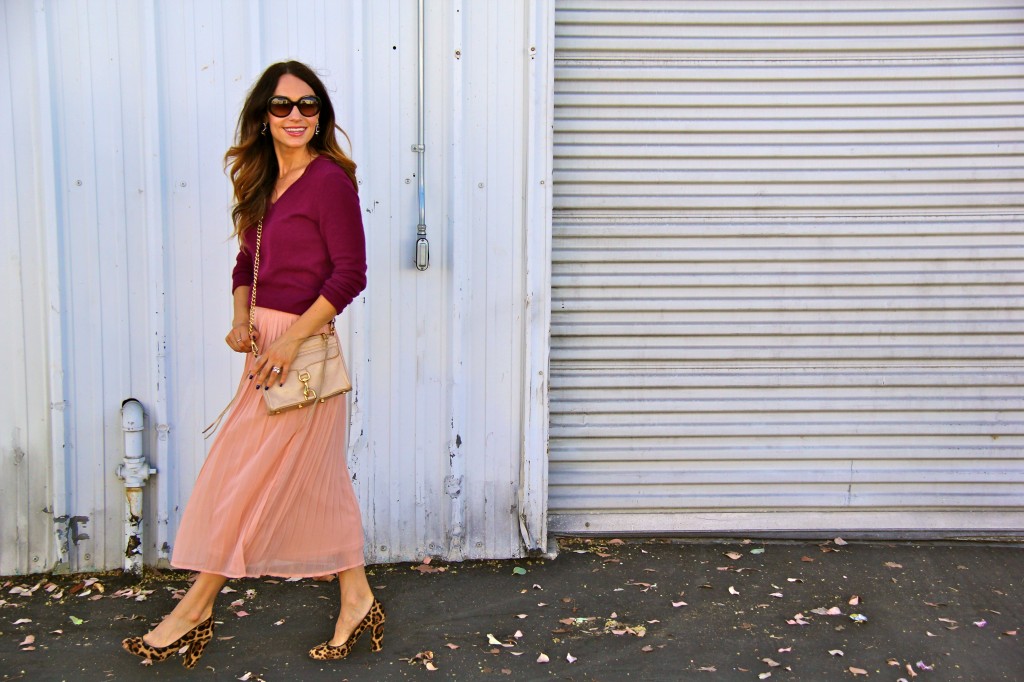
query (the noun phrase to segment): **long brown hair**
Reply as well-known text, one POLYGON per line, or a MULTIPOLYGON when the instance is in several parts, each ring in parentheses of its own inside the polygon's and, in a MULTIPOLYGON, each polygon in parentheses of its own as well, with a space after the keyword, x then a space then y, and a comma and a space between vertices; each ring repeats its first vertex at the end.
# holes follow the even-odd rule
POLYGON ((335 123, 335 112, 324 84, 312 69, 301 62, 289 61, 272 64, 266 69, 250 90, 238 119, 235 144, 226 152, 224 161, 233 185, 235 202, 232 212, 234 234, 241 242, 245 232, 254 226, 263 215, 279 174, 279 170, 272 137, 260 133, 267 116, 267 104, 273 94, 282 75, 291 74, 305 82, 321 100, 319 119, 320 132, 314 135, 308 146, 316 154, 328 156, 343 169, 357 189, 355 169, 356 165, 338 143, 335 132, 339 131, 351 145, 348 135, 335 123))

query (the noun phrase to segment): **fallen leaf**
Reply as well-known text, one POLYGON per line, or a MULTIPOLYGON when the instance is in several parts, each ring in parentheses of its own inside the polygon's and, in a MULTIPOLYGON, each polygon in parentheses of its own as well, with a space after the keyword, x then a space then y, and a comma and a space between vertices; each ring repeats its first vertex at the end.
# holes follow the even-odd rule
POLYGON ((646 653, 654 651, 654 647, 650 645, 645 645, 645 646, 641 648, 641 651, 646 653))
POLYGON ((837 546, 846 546, 848 543, 840 537, 836 537, 833 541, 837 546))
POLYGON ((739 595, 740 593, 732 586, 731 585, 728 589, 729 593, 733 595, 739 595))
POLYGON ((867 617, 863 615, 858 613, 850 614, 850 619, 856 622, 860 623, 869 621, 867 617))
POLYGON ((513 638, 518 639, 522 638, 523 637, 523 633, 519 630, 518 630, 513 634, 513 638))
POLYGON ((502 646, 503 643, 496 639, 492 634, 488 633, 487 636, 488 644, 502 646))
POLYGON ((778 662, 774 661, 773 659, 769 658, 764 658, 760 659, 770 667, 778 667, 782 665, 778 662))
POLYGON ((973 622, 974 625, 980 628, 984 628, 987 624, 986 620, 983 619, 978 621, 973 622))
POLYGON ((849 605, 859 605, 860 600, 859 596, 855 595, 853 595, 848 602, 849 605))
POLYGON ((245 672, 241 677, 237 678, 235 678, 243 682, 246 682, 252 678, 252 673, 250 672, 245 672))
POLYGON ((243 610, 235 611, 235 615, 240 618, 243 617, 250 615, 249 613, 243 610))
POLYGON ((528 572, 527 571, 526 569, 522 567, 517 566, 512 569, 513 574, 520 575, 524 575, 528 572))
POLYGON ((13 622, 13 625, 18 625, 26 623, 31 623, 33 619, 26 618, 22 618, 13 622))
POLYGON ((801 561, 804 562, 813 563, 815 560, 812 558, 807 556, 803 556, 802 558, 801 556, 801 561))
POLYGON ((758 675, 759 679, 766 679, 771 677, 772 673, 769 671, 767 672, 763 672, 758 675))
POLYGON ((445 646, 452 650, 456 650, 460 648, 460 646, 456 644, 452 643, 446 643, 445 646))
POLYGON ((551 660, 549 658, 546 654, 542 653, 538 656, 536 663, 547 663, 551 660))
POLYGON ((850 667, 849 670, 854 676, 861 675, 867 676, 868 672, 863 669, 854 667, 850 667))
POLYGON ((736 560, 740 560, 738 559, 742 558, 742 554, 741 554, 737 552, 726 552, 725 555, 731 559, 736 560))
POLYGON ((787 648, 782 648, 778 649, 779 654, 780 653, 787 653, 792 651, 792 647, 785 647, 787 648))
POLYGON ((577 658, 572 656, 571 653, 567 653, 566 659, 570 664, 575 662, 578 660, 577 658))
POLYGON ((18 646, 21 647, 27 646, 33 644, 35 640, 35 635, 27 635, 25 638, 18 646))
POLYGON ((771 596, 777 598, 782 598, 784 597, 783 593, 779 592, 774 592, 776 593, 772 593, 768 596, 771 596))
POLYGON ((926 664, 922 661, 919 661, 915 664, 918 669, 929 671, 934 670, 934 666, 930 666, 926 664))
POLYGON ((281 619, 273 623, 274 626, 279 626, 285 623, 286 621, 286 619, 281 619))
POLYGON ((674 608, 677 608, 683 606, 687 606, 688 604, 684 601, 679 601, 677 602, 673 601, 671 603, 674 608))
POLYGON ((844 656, 844 652, 842 650, 836 649, 832 649, 834 650, 829 650, 829 654, 833 656, 837 656, 841 657, 844 656))
POLYGON ((439 669, 429 660, 424 662, 424 666, 426 670, 431 671, 435 671, 439 669))
POLYGON ((1018 632, 1017 630, 1007 630, 1002 633, 1003 635, 1010 636, 1017 636, 1018 632))
POLYGON ((757 548, 750 550, 750 554, 759 555, 759 554, 763 554, 765 550, 764 548, 757 548))
POLYGON ((698 668, 698 671, 707 672, 717 672, 717 668, 713 666, 706 666, 698 668))
POLYGON ((891 562, 885 562, 884 566, 891 568, 904 568, 901 564, 894 562, 889 561, 891 562))
POLYGON ((84 620, 75 616, 72 615, 68 617, 74 625, 81 625, 84 621, 84 620))
POLYGON ((609 545, 623 545, 625 541, 615 538, 617 539, 612 539, 607 541, 606 544, 609 545))

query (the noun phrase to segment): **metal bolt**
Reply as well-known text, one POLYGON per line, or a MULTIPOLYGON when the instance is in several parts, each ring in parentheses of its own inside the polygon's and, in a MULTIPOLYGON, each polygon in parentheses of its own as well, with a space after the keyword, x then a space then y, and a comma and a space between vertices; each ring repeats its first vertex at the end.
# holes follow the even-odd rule
POLYGON ((456 50, 455 52, 455 56, 457 59, 461 57, 461 50, 456 50))
POLYGON ((540 181, 540 185, 544 185, 546 181, 542 180, 540 181))
POLYGON ((185 188, 187 185, 188 184, 184 181, 183 181, 181 182, 180 183, 180 187, 185 188))
POLYGON ((33 556, 32 560, 34 563, 38 563, 39 561, 39 557, 40 556, 37 555, 33 556))
POLYGON ((411 182, 412 181, 408 178, 405 179, 405 184, 410 184, 411 182))
POLYGON ((386 546, 382 545, 380 547, 380 551, 386 551, 386 546))
POLYGON ((76 186, 82 186, 83 183, 80 179, 75 181, 76 186))
POLYGON ((478 188, 482 188, 484 187, 484 183, 483 182, 479 182, 478 184, 478 188))
POLYGON ((85 554, 84 555, 84 560, 89 561, 91 561, 91 554, 87 553, 85 554))

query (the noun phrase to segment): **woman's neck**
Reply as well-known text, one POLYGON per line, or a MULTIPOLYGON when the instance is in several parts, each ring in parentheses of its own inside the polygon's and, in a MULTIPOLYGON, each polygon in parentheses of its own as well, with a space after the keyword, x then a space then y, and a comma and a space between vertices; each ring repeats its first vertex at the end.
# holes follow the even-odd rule
POLYGON ((316 157, 306 148, 300 148, 296 149, 275 149, 277 158, 279 171, 279 177, 284 177, 289 174, 305 168, 316 157))

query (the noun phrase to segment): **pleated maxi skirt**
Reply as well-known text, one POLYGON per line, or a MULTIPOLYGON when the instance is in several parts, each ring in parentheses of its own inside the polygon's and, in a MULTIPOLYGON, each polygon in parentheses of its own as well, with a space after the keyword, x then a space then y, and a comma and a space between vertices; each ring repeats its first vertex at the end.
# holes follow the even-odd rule
MULTIPOLYGON (((268 416, 260 390, 248 379, 254 360, 249 353, 232 410, 223 421, 191 495, 179 527, 171 563, 177 568, 215 573, 234 578, 267 575, 286 577, 312 577, 336 572, 364 564, 361 515, 346 465, 346 397, 336 396, 317 404, 311 415, 309 407, 268 416)), ((291 325, 298 315, 256 307, 256 325, 261 334, 260 345, 265 348, 291 325)))

